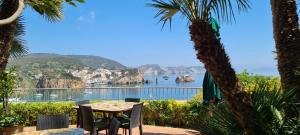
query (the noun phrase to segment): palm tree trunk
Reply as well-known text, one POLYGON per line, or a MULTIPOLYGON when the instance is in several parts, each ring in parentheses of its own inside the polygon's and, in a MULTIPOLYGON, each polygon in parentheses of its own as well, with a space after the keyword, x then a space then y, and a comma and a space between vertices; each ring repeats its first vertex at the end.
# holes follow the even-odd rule
POLYGON ((288 91, 292 89, 297 89, 297 100, 300 101, 300 75, 295 73, 300 71, 300 33, 298 21, 297 8, 295 0, 270 0, 271 4, 273 19, 273 32, 274 36, 277 55, 278 64, 278 68, 281 78, 282 85, 284 90, 288 91))
MULTIPOLYGON (((13 21, 15 22, 6 25, 0 26, 0 50, 1 48, 0 55, 0 74, 3 74, 7 65, 10 54, 9 52, 10 52, 12 46, 13 38, 14 40, 14 35, 16 31, 16 21, 13 21)), ((4 19, 9 17, 13 14, 14 14, 18 7, 18 0, 3 0, 2 7, 2 9, 0 13, 0 19, 4 19)))
MULTIPOLYGON (((270 0, 271 4, 273 19, 273 32, 274 36, 277 55, 278 68, 281 78, 282 87, 286 91, 292 90, 296 90, 296 94, 297 102, 300 102, 300 74, 297 74, 297 72, 300 72, 300 33, 298 21, 297 8, 295 0, 270 0)), ((289 107, 286 111, 288 117, 299 117, 299 112, 289 107)))
POLYGON ((259 132, 254 126, 255 124, 251 121, 252 109, 251 99, 248 93, 243 90, 239 82, 234 70, 231 66, 228 56, 227 56, 223 46, 220 42, 220 39, 217 39, 210 24, 205 21, 198 20, 193 22, 189 28, 190 30, 191 40, 195 43, 194 47, 197 53, 197 58, 204 64, 206 69, 210 72, 218 85, 219 86, 224 97, 228 102, 233 112, 236 116, 238 120, 240 125, 244 128, 248 135, 253 135, 259 132))

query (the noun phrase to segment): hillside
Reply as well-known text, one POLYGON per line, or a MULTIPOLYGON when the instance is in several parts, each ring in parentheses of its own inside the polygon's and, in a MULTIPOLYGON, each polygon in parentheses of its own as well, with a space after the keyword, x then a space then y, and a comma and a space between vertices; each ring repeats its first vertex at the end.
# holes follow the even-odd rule
POLYGON ((61 55, 57 54, 41 53, 33 53, 19 59, 10 60, 9 65, 26 66, 24 67, 32 66, 34 63, 36 67, 37 66, 45 68, 78 68, 80 69, 85 67, 89 67, 93 69, 101 68, 110 69, 126 69, 126 66, 123 65, 115 61, 97 56, 81 55, 61 55))
MULTIPOLYGON (((121 83, 125 83, 130 80, 124 80, 121 82, 118 81, 133 72, 138 73, 137 70, 130 69, 123 65, 115 61, 97 56, 79 55, 65 55, 42 53, 36 53, 34 54, 30 54, 21 58, 17 59, 13 59, 9 61, 9 66, 15 65, 17 68, 17 73, 19 80, 19 87, 80 87, 91 86, 91 84, 102 83, 112 83, 112 81, 121 83)), ((138 74, 133 74, 137 76, 141 76, 138 74)))

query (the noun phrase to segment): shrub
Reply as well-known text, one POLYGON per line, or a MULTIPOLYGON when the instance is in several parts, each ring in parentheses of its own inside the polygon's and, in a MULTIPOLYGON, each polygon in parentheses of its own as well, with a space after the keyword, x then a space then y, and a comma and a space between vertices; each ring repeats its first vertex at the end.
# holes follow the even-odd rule
POLYGON ((205 108, 202 103, 201 104, 202 100, 203 99, 197 98, 197 96, 191 100, 187 102, 180 102, 173 100, 167 100, 147 101, 148 105, 144 107, 144 113, 143 111, 144 119, 144 123, 146 124, 163 126, 182 127, 188 128, 199 129, 198 124, 199 126, 199 122, 204 121, 202 120, 207 119, 206 114, 207 112, 205 108))
POLYGON ((17 125, 23 124, 23 118, 21 116, 14 114, 6 114, 8 115, 4 115, 0 116, 0 128, 5 127, 9 127, 17 125))
MULTIPOLYGON (((256 130, 255 133, 267 135, 298 135, 300 132, 300 123, 299 119, 292 118, 286 117, 285 110, 287 107, 296 109, 293 111, 299 111, 299 103, 296 102, 295 97, 295 91, 284 92, 279 88, 273 87, 268 84, 258 83, 261 85, 255 85, 252 90, 251 99, 253 107, 253 115, 249 116, 253 125, 254 125, 256 130)), ((219 134, 230 135, 234 134, 237 135, 241 135, 246 134, 244 130, 238 123, 238 121, 229 106, 226 102, 222 102, 216 106, 212 108, 211 112, 212 112, 211 116, 205 121, 199 122, 201 129, 201 133, 205 135, 212 135, 219 134)))
POLYGON ((238 74, 238 77, 241 83, 243 88, 247 91, 251 93, 253 92, 255 86, 259 85, 263 85, 262 84, 267 86, 269 87, 273 86, 272 87, 280 88, 281 86, 280 78, 278 77, 270 76, 256 75, 250 74, 246 71, 242 71, 244 72, 238 74))
POLYGON ((17 114, 22 118, 24 119, 24 125, 27 126, 32 126, 36 125, 36 121, 38 116, 41 115, 52 115, 66 113, 70 113, 70 122, 73 124, 75 124, 76 120, 76 110, 72 109, 72 107, 76 104, 73 102, 39 102, 41 103, 35 102, 29 103, 31 102, 27 103, 14 103, 10 104, 10 107, 11 113, 16 114, 17 114))

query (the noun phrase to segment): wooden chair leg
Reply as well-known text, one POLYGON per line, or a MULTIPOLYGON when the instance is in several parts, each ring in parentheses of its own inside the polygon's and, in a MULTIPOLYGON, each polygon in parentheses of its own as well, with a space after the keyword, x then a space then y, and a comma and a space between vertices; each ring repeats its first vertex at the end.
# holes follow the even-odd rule
POLYGON ((81 128, 80 125, 80 120, 79 116, 80 118, 79 114, 80 116, 79 110, 78 108, 77 113, 76 121, 77 119, 76 123, 77 121, 76 125, 77 123, 77 128, 81 128))
POLYGON ((132 135, 132 129, 130 127, 129 131, 129 135, 132 135))
POLYGON ((142 125, 139 126, 140 134, 140 135, 144 134, 143 133, 142 125))

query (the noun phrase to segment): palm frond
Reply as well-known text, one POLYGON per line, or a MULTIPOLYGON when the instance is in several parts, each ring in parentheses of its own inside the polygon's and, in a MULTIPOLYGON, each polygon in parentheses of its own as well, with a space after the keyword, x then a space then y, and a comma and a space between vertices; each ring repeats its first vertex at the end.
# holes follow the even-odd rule
POLYGON ((16 31, 14 35, 15 36, 13 41, 12 43, 12 47, 10 51, 10 55, 14 58, 18 58, 22 56, 27 54, 28 52, 28 50, 26 46, 25 45, 25 40, 22 39, 22 36, 25 34, 24 25, 23 17, 22 16, 18 18, 17 23, 17 27, 16 31))
POLYGON ((163 28, 168 21, 170 24, 170 28, 171 26, 171 24, 173 16, 180 10, 180 8, 179 4, 175 1, 171 1, 168 3, 161 0, 153 0, 153 3, 149 3, 148 6, 158 9, 158 11, 155 16, 155 18, 158 17, 160 17, 159 22, 162 22, 163 24, 162 26, 163 28))
POLYGON ((27 0, 25 1, 26 5, 28 5, 40 14, 45 18, 51 22, 55 22, 61 20, 63 17, 62 11, 63 7, 63 0, 31 0, 27 0))
POLYGON ((13 45, 11 49, 10 53, 13 58, 18 58, 23 56, 27 54, 28 54, 28 48, 23 44, 25 43, 24 40, 19 39, 15 39, 13 42, 13 45))
POLYGON ((84 0, 25 0, 25 3, 31 7, 45 18, 51 22, 55 22, 61 20, 63 17, 63 5, 65 1, 68 5, 76 6, 76 2, 83 3, 86 1, 84 0))
POLYGON ((196 20, 202 20, 207 21, 212 17, 219 19, 217 20, 222 20, 230 22, 230 21, 235 20, 235 12, 234 7, 236 7, 237 11, 244 11, 250 8, 250 4, 249 0, 152 0, 153 1, 147 5, 158 10, 155 16, 156 17, 160 17, 159 22, 163 22, 163 27, 165 23, 169 21, 171 23, 173 16, 177 13, 181 13, 190 23, 196 20), (231 3, 234 2, 235 1, 235 3, 231 3))

